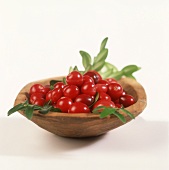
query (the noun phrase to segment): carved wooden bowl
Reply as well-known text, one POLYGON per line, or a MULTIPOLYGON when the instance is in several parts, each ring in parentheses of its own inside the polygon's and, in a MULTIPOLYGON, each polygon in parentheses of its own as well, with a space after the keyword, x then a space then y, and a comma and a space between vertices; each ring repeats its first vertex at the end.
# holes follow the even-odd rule
MULTIPOLYGON (((36 111, 35 110, 33 117, 31 121, 38 125, 40 127, 54 134, 65 137, 72 137, 76 138, 89 137, 101 135, 124 124, 118 118, 113 115, 109 116, 105 118, 101 119, 98 114, 88 113, 83 113, 73 114, 65 113, 51 112, 45 115, 41 114, 36 111)), ((122 79, 118 81, 126 92, 134 97, 136 101, 136 103, 131 106, 126 108, 129 111, 136 117, 143 111, 147 104, 146 95, 145 91, 141 84, 139 84, 136 80, 129 78, 122 78, 122 79)), ((25 93, 28 93, 31 86, 36 83, 41 83, 39 84, 45 85, 49 84, 50 80, 56 79, 61 81, 63 77, 53 77, 55 78, 51 78, 38 81, 29 83, 21 90, 16 98, 14 105, 16 105, 25 101, 26 97, 25 93)), ((131 119, 129 116, 122 112, 120 112, 126 119, 126 123, 128 123, 131 119)), ((23 116, 24 116, 23 111, 19 111, 23 116)))

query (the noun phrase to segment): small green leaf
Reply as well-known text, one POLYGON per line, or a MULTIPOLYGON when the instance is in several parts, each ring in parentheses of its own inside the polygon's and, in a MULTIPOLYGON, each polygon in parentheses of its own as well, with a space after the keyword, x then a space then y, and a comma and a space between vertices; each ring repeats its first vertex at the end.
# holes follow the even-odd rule
POLYGON ((73 71, 79 71, 77 66, 76 65, 73 69, 73 71))
POLYGON ((99 106, 91 111, 93 112, 91 113, 99 114, 107 107, 104 106, 99 106))
POLYGON ((24 109, 25 107, 23 103, 22 103, 20 104, 19 104, 15 106, 8 111, 8 116, 17 111, 24 109))
POLYGON ((63 77, 63 80, 62 80, 64 84, 67 84, 66 79, 66 77, 63 77))
POLYGON ((105 63, 105 61, 104 60, 100 60, 99 62, 93 64, 92 69, 96 71, 100 71, 104 65, 105 63))
POLYGON ((121 110, 131 117, 133 119, 135 119, 134 115, 127 110, 123 108, 119 109, 121 110))
POLYGON ((34 106, 27 106, 25 110, 25 114, 28 119, 31 120, 33 116, 34 106))
POLYGON ((91 65, 91 57, 88 53, 84 51, 80 51, 80 53, 82 57, 82 62, 85 69, 86 71, 86 67, 87 68, 90 63, 91 65))
POLYGON ((132 73, 137 71, 141 69, 141 68, 136 65, 127 65, 129 66, 125 66, 122 70, 124 74, 124 75, 128 76, 126 75, 131 75, 132 73))
POLYGON ((105 49, 106 43, 107 45, 108 37, 106 37, 102 42, 100 47, 100 51, 103 51, 101 50, 105 49))
POLYGON ((86 68, 85 71, 86 72, 90 70, 94 70, 93 69, 90 63, 86 68))
POLYGON ((120 119, 123 123, 126 123, 126 120, 124 116, 116 111, 117 112, 111 113, 120 119))
POLYGON ((98 55, 97 56, 96 58, 95 56, 94 64, 95 64, 100 61, 103 60, 101 61, 105 61, 105 60, 107 57, 108 53, 108 49, 102 49, 104 50, 100 51, 98 55))
POLYGON ((70 65, 69 72, 69 73, 73 71, 73 67, 71 66, 70 65))
POLYGON ((58 108, 56 108, 52 107, 50 111, 53 112, 63 112, 58 108))
POLYGON ((104 118, 111 114, 114 114, 116 110, 116 108, 106 108, 101 112, 100 117, 100 118, 104 118))
POLYGON ((44 114, 46 114, 51 110, 52 106, 47 106, 49 107, 45 107, 40 110, 39 109, 39 113, 44 114))

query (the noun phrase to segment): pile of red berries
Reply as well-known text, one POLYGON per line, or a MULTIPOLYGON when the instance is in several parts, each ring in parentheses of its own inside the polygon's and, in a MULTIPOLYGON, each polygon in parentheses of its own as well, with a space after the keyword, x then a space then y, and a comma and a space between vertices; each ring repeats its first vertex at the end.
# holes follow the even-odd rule
POLYGON ((95 71, 88 71, 83 75, 77 71, 72 71, 66 78, 66 85, 62 82, 57 82, 52 90, 49 85, 44 86, 40 84, 34 84, 30 89, 29 96, 29 102, 34 105, 43 106, 47 103, 50 103, 53 107, 58 108, 65 113, 90 113, 95 108, 99 106, 114 107, 119 108, 123 107, 127 107, 135 103, 134 97, 126 93, 121 86, 114 78, 110 78, 103 80, 99 73, 95 71), (97 101, 95 100, 97 95, 97 101))

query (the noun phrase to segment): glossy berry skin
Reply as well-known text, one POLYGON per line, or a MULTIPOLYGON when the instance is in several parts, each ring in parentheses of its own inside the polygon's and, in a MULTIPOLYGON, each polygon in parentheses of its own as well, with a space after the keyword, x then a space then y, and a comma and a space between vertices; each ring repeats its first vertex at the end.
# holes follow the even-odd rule
POLYGON ((117 100, 122 94, 123 93, 123 89, 120 84, 116 83, 111 83, 108 85, 108 89, 107 93, 111 98, 113 101, 117 100))
POLYGON ((114 102, 107 100, 101 99, 103 100, 99 100, 94 104, 93 109, 95 109, 95 108, 100 106, 113 107, 114 109, 115 105, 114 102))
POLYGON ((96 89, 95 84, 90 83, 86 83, 82 85, 81 88, 81 93, 91 95, 89 96, 94 96, 96 93, 96 89))
POLYGON ((109 84, 109 82, 107 80, 103 80, 103 79, 99 81, 98 84, 105 84, 107 87, 109 84))
POLYGON ((35 85, 31 86, 29 94, 32 95, 30 94, 37 93, 41 93, 45 94, 45 90, 44 86, 43 86, 40 84, 33 84, 35 85))
POLYGON ((87 72, 83 75, 88 75, 89 76, 93 79, 95 84, 97 84, 101 79, 102 81, 102 79, 101 75, 97 72, 93 70, 87 72))
POLYGON ((117 80, 113 78, 107 78, 106 80, 109 84, 112 83, 117 83, 117 80))
POLYGON ((96 87, 96 91, 99 93, 102 92, 106 93, 108 89, 106 85, 104 84, 96 84, 95 87, 96 87))
POLYGON ((80 94, 75 98, 74 102, 80 102, 86 104, 88 106, 92 105, 94 101, 94 98, 91 96, 87 94, 80 94))
POLYGON ((68 85, 63 92, 63 94, 64 96, 72 99, 73 101, 77 96, 78 94, 79 96, 80 91, 78 87, 74 85, 68 85))
POLYGON ((61 97, 57 102, 57 104, 53 106, 60 109, 63 113, 67 113, 69 108, 73 103, 72 99, 71 99, 67 97, 61 97))
POLYGON ((72 85, 81 86, 83 83, 83 76, 77 71, 73 71, 70 73, 69 74, 66 78, 66 81, 68 85, 72 85))
POLYGON ((46 94, 46 102, 51 101, 52 104, 57 103, 58 99, 59 99, 63 96, 62 89, 57 89, 59 88, 51 90, 46 94))
POLYGON ((68 113, 90 113, 90 110, 86 104, 79 102, 74 102, 69 108, 68 113))
POLYGON ((103 100, 102 99, 106 100, 111 101, 111 97, 107 94, 103 92, 100 92, 99 95, 99 100, 103 100))
POLYGON ((38 99, 43 98, 44 100, 45 95, 42 93, 34 93, 30 95, 30 99, 29 100, 31 104, 34 104, 34 101, 38 99))
POLYGON ((58 83, 54 84, 54 88, 59 88, 63 89, 65 85, 63 82, 56 82, 58 83))
POLYGON ((135 102, 134 98, 133 97, 133 96, 127 94, 122 96, 121 96, 119 100, 119 103, 123 105, 125 107, 127 107, 134 104, 135 102))
POLYGON ((34 105, 43 106, 44 106, 45 102, 45 99, 43 98, 40 98, 36 99, 33 103, 34 105))
POLYGON ((46 95, 50 90, 50 85, 45 85, 44 88, 44 94, 46 95))
POLYGON ((91 76, 85 75, 83 77, 83 84, 87 83, 91 83, 94 84, 94 82, 93 78, 89 77, 91 76))

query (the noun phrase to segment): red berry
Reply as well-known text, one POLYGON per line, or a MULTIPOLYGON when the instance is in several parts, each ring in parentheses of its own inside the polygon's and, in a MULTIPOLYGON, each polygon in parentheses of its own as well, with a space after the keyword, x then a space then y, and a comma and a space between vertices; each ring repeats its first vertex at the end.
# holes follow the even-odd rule
POLYGON ((41 98, 44 98, 46 96, 42 93, 33 93, 32 95, 31 93, 30 99, 30 103, 33 104, 34 104, 34 101, 41 98))
POLYGON ((44 86, 43 86, 40 84, 33 84, 35 85, 31 86, 30 91, 30 95, 34 93, 41 93, 45 94, 44 90, 45 90, 44 86))
POLYGON ((115 106, 117 108, 122 108, 122 104, 116 103, 115 106))
POLYGON ((109 83, 107 80, 101 80, 97 83, 100 84, 105 84, 107 87, 109 83))
POLYGON ((57 89, 59 88, 51 90, 46 94, 46 102, 51 101, 52 104, 56 103, 58 100, 59 99, 63 96, 62 89, 57 89))
POLYGON ((63 92, 64 96, 67 97, 72 98, 70 99, 74 100, 80 92, 79 88, 77 86, 73 85, 68 85, 63 92))
POLYGON ((83 84, 88 83, 93 83, 94 85, 94 81, 93 78, 89 77, 91 76, 85 75, 83 77, 83 84))
POLYGON ((100 93, 101 92, 102 92, 106 93, 108 88, 107 87, 105 84, 96 84, 95 87, 96 87, 96 91, 100 93))
POLYGON ((121 96, 119 100, 119 103, 123 105, 125 107, 127 107, 135 103, 135 101, 133 97, 133 96, 127 94, 122 96, 121 96))
POLYGON ((54 88, 59 88, 64 89, 62 88, 66 85, 62 82, 57 82, 54 86, 54 88))
POLYGON ((111 97, 107 94, 103 92, 100 92, 99 95, 99 100, 103 100, 102 99, 111 101, 111 97))
POLYGON ((114 102, 107 100, 101 99, 103 100, 99 100, 94 104, 93 109, 99 107, 100 106, 113 107, 114 109, 115 105, 114 102))
POLYGON ((94 70, 92 70, 87 72, 83 75, 87 75, 91 77, 91 79, 92 77, 96 85, 102 78, 101 75, 97 72, 94 70))
POLYGON ((117 100, 122 94, 123 93, 123 89, 121 85, 117 83, 111 83, 108 85, 108 89, 107 93, 111 98, 113 101, 117 100))
POLYGON ((76 102, 72 104, 69 108, 68 113, 90 113, 90 110, 86 104, 80 102, 76 102))
POLYGON ((44 91, 43 91, 45 95, 50 91, 50 85, 45 85, 44 87, 44 91))
POLYGON ((88 106, 92 105, 93 101, 94 103, 94 98, 91 96, 87 94, 81 94, 77 96, 74 101, 77 102, 81 102, 87 105, 88 106))
POLYGON ((73 71, 70 73, 69 74, 66 78, 66 81, 68 85, 72 85, 81 86, 83 83, 83 76, 77 71, 73 71))
POLYGON ((45 99, 43 98, 39 98, 35 100, 33 104, 36 105, 40 106, 44 106, 45 102, 45 99))
POLYGON ((107 78, 106 80, 109 84, 112 83, 117 83, 117 80, 113 78, 107 78))
POLYGON ((71 99, 67 97, 61 97, 57 102, 57 104, 53 106, 59 108, 62 112, 67 113, 69 108, 73 103, 72 99, 71 99))
POLYGON ((94 96, 96 93, 96 88, 94 84, 90 83, 86 83, 82 85, 81 88, 81 93, 91 95, 89 96, 94 96))

